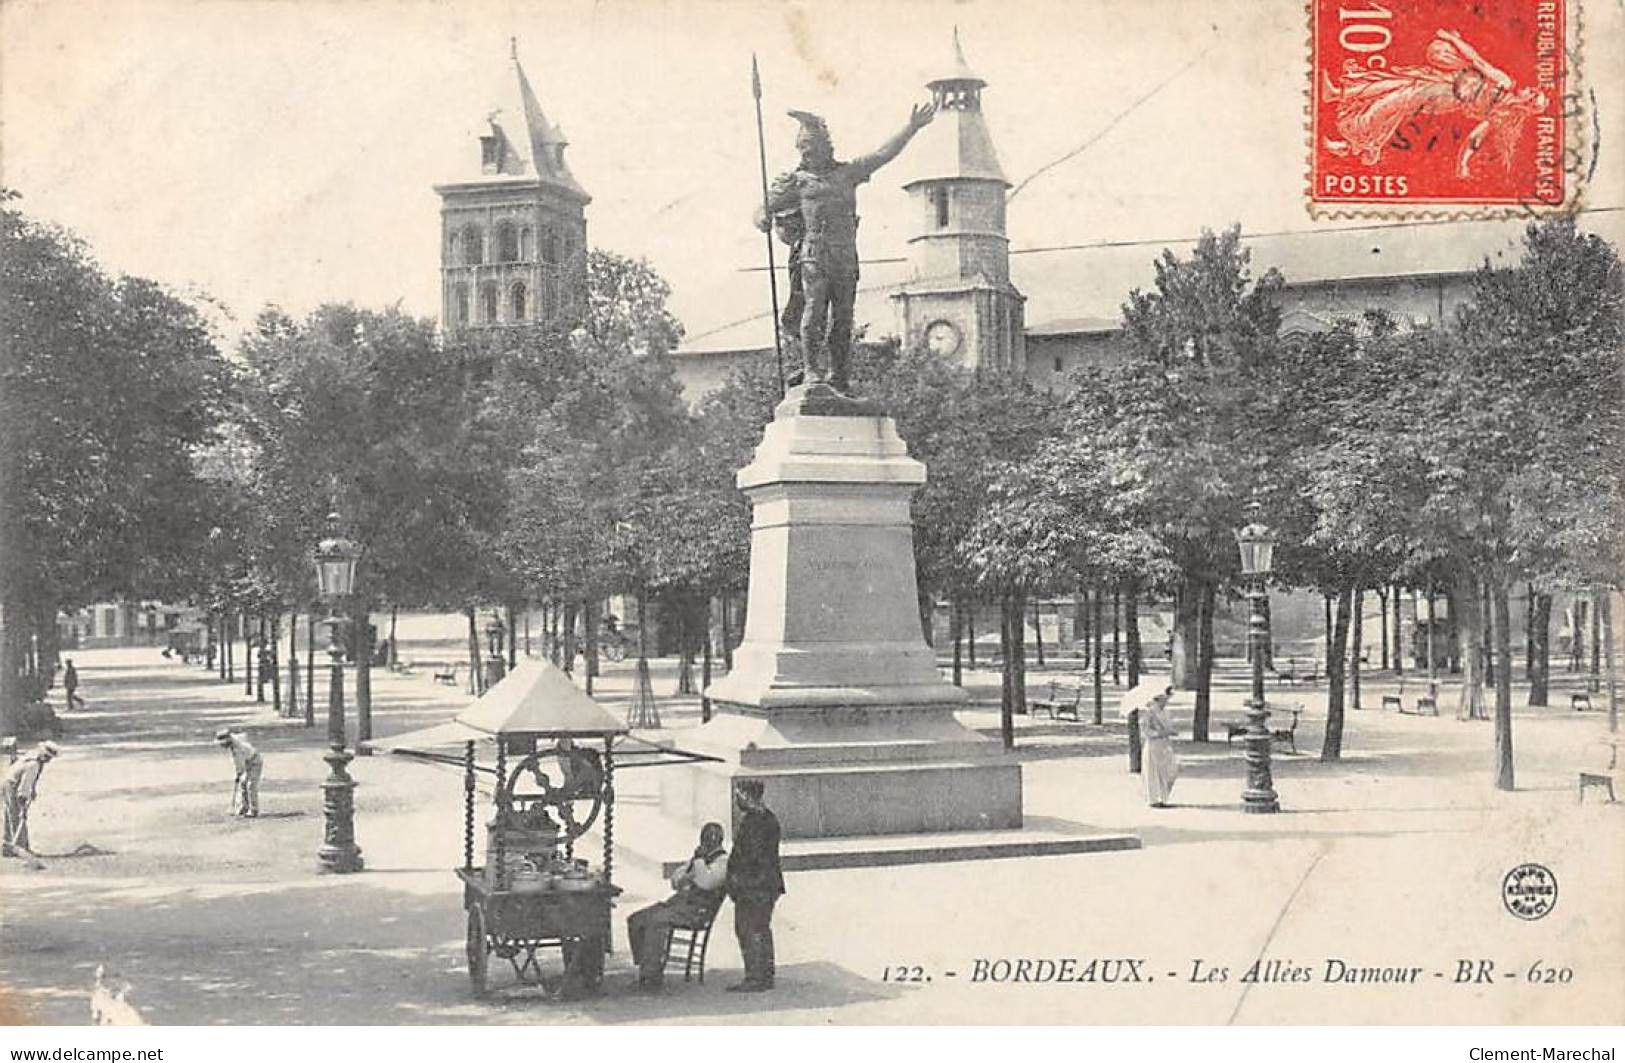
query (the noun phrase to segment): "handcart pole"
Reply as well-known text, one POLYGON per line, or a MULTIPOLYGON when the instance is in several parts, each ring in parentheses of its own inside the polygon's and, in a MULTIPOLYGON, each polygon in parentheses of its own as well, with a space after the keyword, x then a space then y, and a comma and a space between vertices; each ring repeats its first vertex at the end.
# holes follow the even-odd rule
MULTIPOLYGON (((499 829, 493 832, 493 852, 487 852, 487 862, 494 861, 494 874, 491 879, 495 890, 502 891, 508 888, 505 854, 505 830, 499 829)), ((496 791, 497 815, 500 823, 504 810, 505 792, 507 780, 506 743, 499 733, 496 737, 497 744, 496 761, 497 778, 496 791)))
POLYGON ((465 822, 464 839, 464 868, 471 871, 474 865, 476 780, 475 761, 475 742, 470 740, 465 742, 464 759, 465 822))
POLYGON ((604 777, 604 823, 603 834, 604 844, 603 867, 603 880, 606 885, 612 885, 614 817, 614 766, 612 746, 613 737, 605 734, 604 777))

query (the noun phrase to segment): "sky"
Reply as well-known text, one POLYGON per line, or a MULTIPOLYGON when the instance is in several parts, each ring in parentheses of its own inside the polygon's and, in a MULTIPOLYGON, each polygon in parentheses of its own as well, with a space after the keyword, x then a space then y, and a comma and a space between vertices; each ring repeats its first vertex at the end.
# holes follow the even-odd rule
MULTIPOLYGON (((1177 237, 1238 221, 1248 231, 1315 228, 1304 207, 1307 27, 1303 0, 1072 0, 1068 2, 765 2, 314 0, 0 0, 0 183, 23 193, 22 209, 78 232, 108 269, 145 275, 220 300, 240 330, 268 302, 298 313, 333 299, 438 316, 439 202, 432 185, 467 174, 478 158, 477 130, 492 107, 518 123, 508 40, 512 37, 548 117, 568 133, 571 169, 591 194, 587 229, 592 245, 648 259, 673 285, 672 307, 692 336, 765 308, 765 281, 747 270, 765 254, 748 217, 760 193, 749 58, 761 61, 769 170, 792 166, 795 124, 782 113, 792 106, 825 114, 842 155, 871 149, 899 128, 932 72, 946 66, 956 24, 970 65, 988 82, 983 107, 1007 176, 1016 183, 1090 141, 1090 147, 1036 177, 1009 205, 1011 247, 1177 237)), ((1587 202, 1624 203, 1625 47, 1625 4, 1586 4, 1584 75, 1597 94, 1598 165, 1587 202)), ((905 254, 907 153, 860 192, 860 251, 871 259, 905 254)))

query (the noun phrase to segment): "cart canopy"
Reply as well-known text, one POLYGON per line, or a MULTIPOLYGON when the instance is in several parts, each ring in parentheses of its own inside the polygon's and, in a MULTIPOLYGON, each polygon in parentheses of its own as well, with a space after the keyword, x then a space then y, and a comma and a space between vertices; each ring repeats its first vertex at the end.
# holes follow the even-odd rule
POLYGON ((598 737, 626 734, 629 728, 576 686, 568 676, 546 659, 524 659, 507 675, 450 722, 368 742, 370 749, 382 751, 430 750, 474 740, 516 736, 555 737, 598 737))

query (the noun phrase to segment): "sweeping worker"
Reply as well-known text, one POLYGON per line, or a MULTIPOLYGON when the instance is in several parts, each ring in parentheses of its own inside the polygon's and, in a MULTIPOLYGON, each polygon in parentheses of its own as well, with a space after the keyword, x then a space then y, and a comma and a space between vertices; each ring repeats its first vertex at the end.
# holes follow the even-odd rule
POLYGON ((28 814, 37 794, 39 780, 45 766, 58 755, 59 749, 55 743, 46 740, 33 751, 17 759, 5 772, 3 783, 4 817, 4 842, 0 849, 0 854, 7 857, 32 853, 28 830, 28 814))
POLYGON ((241 736, 222 727, 215 735, 217 743, 230 751, 234 761, 235 775, 232 802, 232 813, 239 816, 254 817, 259 816, 259 786, 263 765, 261 756, 254 746, 241 736))

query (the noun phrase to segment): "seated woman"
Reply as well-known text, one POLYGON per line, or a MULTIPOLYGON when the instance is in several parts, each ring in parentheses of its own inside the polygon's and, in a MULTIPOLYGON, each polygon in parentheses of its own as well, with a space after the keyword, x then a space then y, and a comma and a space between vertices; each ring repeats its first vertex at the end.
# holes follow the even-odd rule
POLYGON ((724 831, 721 823, 711 822, 702 826, 698 845, 690 859, 670 877, 674 892, 669 898, 633 913, 627 920, 628 937, 634 960, 639 969, 638 987, 648 990, 658 989, 663 982, 665 959, 670 931, 675 926, 700 926, 713 919, 722 900, 727 872, 727 854, 723 846, 724 831))

